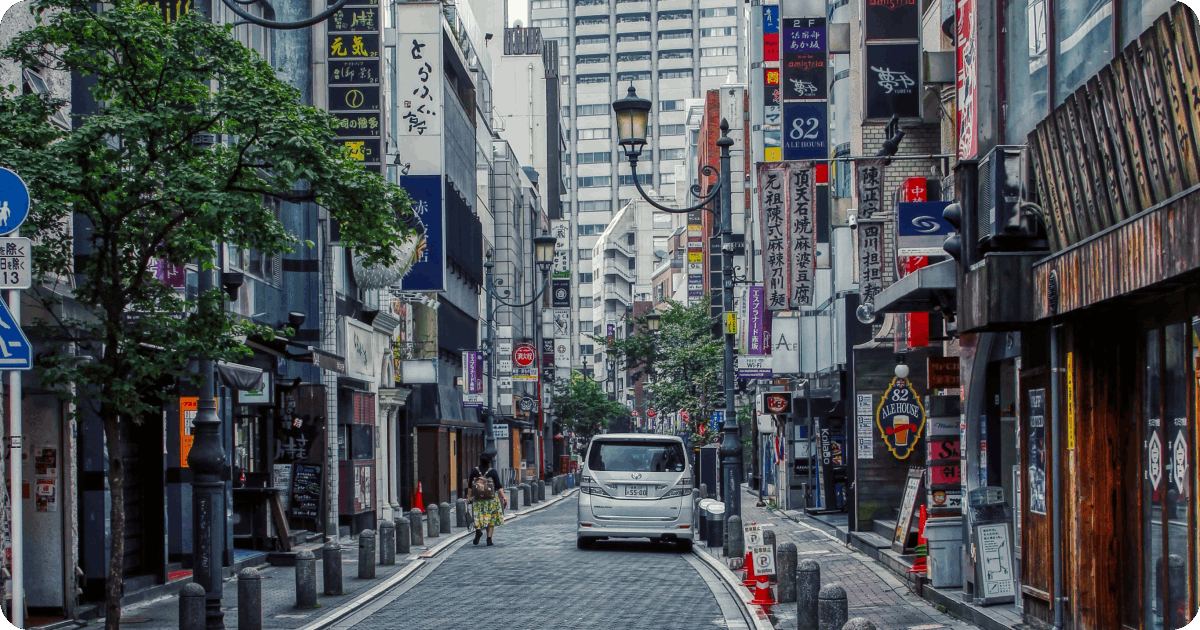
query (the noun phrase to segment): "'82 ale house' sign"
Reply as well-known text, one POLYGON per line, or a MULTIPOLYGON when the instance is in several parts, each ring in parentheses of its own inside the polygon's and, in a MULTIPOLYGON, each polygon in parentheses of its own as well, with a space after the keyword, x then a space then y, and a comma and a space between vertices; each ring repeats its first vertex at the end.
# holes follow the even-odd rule
POLYGON ((926 413, 922 403, 910 380, 906 378, 895 377, 883 395, 881 402, 876 411, 876 423, 881 433, 882 438, 894 456, 900 459, 906 459, 914 452, 925 424, 926 413))

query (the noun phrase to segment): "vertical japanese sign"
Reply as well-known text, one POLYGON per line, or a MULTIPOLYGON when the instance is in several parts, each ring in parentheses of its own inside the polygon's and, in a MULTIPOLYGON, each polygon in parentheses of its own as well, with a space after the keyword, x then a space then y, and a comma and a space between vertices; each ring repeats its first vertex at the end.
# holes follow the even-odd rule
POLYGON ((813 305, 817 253, 816 246, 815 180, 812 162, 793 162, 788 165, 788 184, 790 201, 788 205, 790 267, 789 306, 794 308, 813 305))
POLYGON ((441 175, 409 175, 399 177, 399 183, 406 191, 412 200, 412 206, 415 214, 425 227, 426 233, 426 247, 419 253, 417 261, 401 281, 402 289, 408 291, 441 291, 445 289, 445 226, 443 201, 444 193, 441 175))
POLYGON ((350 4, 335 12, 327 21, 326 47, 328 75, 327 99, 328 109, 335 119, 338 142, 348 153, 350 157, 368 169, 378 173, 382 173, 383 149, 381 135, 382 124, 380 55, 381 43, 379 8, 375 3, 364 0, 351 0, 350 4))
POLYGON ((688 298, 689 303, 693 303, 703 297, 704 291, 704 276, 705 272, 703 242, 703 226, 700 212, 693 212, 688 214, 687 237, 687 264, 688 298))
POLYGON ((780 75, 779 68, 781 56, 781 30, 780 7, 776 5, 762 5, 763 58, 761 61, 764 68, 763 124, 762 129, 763 138, 762 159, 766 162, 777 162, 783 159, 780 128, 782 116, 779 79, 780 75))
POLYGON ((773 61, 778 62, 780 59, 780 41, 779 8, 778 4, 771 6, 763 6, 763 62, 773 61))
POLYGON ((463 408, 479 408, 483 406, 483 369, 482 353, 477 351, 465 351, 463 355, 463 408))
POLYGON ((553 220, 551 224, 551 233, 556 239, 551 280, 551 304, 553 308, 570 308, 571 302, 570 280, 571 276, 570 249, 570 222, 565 220, 553 220))
POLYGON ((882 189, 884 173, 883 161, 876 159, 871 160, 862 160, 858 162, 857 169, 858 219, 873 219, 875 214, 882 210, 882 189))
POLYGON ((436 6, 400 4, 397 8, 397 21, 401 24, 411 25, 396 45, 396 86, 397 102, 393 105, 398 117, 395 127, 397 152, 402 175, 413 174, 442 174, 442 148, 441 139, 443 124, 444 83, 442 61, 442 37, 439 12, 435 12, 436 6))
POLYGON ((780 90, 782 105, 781 145, 784 160, 823 159, 829 156, 828 125, 828 71, 827 26, 825 17, 806 17, 784 16, 782 21, 780 90))
POLYGON ((764 279, 766 308, 771 311, 787 310, 789 302, 789 286, 788 264, 789 260, 788 237, 788 227, 785 207, 788 199, 788 181, 786 167, 773 165, 759 165, 758 171, 761 209, 760 219, 763 232, 764 279))
POLYGON ((975 0, 957 0, 956 5, 956 42, 957 74, 956 78, 957 122, 957 154, 960 159, 972 159, 977 155, 978 111, 976 4, 975 0))
POLYGON ((859 269, 860 303, 865 304, 873 304, 874 297, 882 291, 883 249, 883 228, 884 222, 880 220, 860 220, 858 232, 859 242, 859 269))

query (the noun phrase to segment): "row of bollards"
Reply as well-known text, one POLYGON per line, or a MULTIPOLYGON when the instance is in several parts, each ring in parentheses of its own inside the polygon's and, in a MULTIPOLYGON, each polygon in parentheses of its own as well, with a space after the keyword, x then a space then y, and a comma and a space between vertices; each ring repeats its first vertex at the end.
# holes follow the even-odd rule
MULTIPOLYGON (((429 504, 427 511, 415 509, 395 517, 393 521, 382 520, 377 530, 364 530, 358 536, 358 579, 376 579, 376 564, 387 566, 396 564, 398 557, 408 556, 413 546, 424 546, 426 537, 435 538, 451 533, 451 510, 455 511, 454 526, 465 529, 473 524, 465 499, 459 499, 455 503, 429 504)), ((262 594, 262 576, 252 567, 238 572, 238 630, 263 630, 262 594)), ((312 551, 303 550, 295 555, 295 588, 297 608, 310 609, 318 607, 317 592, 316 557, 312 551)), ((550 480, 524 483, 507 488, 511 509, 516 509, 519 497, 525 507, 545 500, 548 486, 551 495, 557 495, 574 486, 565 474, 550 480)), ((201 585, 193 583, 185 586, 180 593, 180 630, 205 630, 205 591, 201 585)), ((332 538, 321 548, 324 594, 337 596, 344 593, 341 546, 336 538, 332 538)))

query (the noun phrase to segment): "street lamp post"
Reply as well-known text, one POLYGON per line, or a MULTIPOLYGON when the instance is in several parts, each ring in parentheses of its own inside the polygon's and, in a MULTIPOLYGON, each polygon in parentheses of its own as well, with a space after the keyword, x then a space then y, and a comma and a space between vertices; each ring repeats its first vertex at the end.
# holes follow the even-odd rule
MULTIPOLYGON (((642 188, 637 176, 637 162, 646 143, 649 113, 653 105, 649 100, 638 97, 632 82, 626 97, 611 104, 617 117, 619 141, 629 162, 635 186, 644 200, 657 209, 668 213, 681 214, 706 208, 719 220, 722 256, 722 298, 723 312, 727 315, 734 313, 733 298, 734 275, 733 271, 732 210, 730 159, 730 148, 735 142, 728 136, 729 124, 725 119, 720 120, 721 136, 715 143, 720 149, 720 173, 707 164, 700 171, 707 176, 718 175, 717 182, 707 194, 702 197, 699 183, 691 185, 691 193, 699 199, 699 203, 691 207, 679 209, 670 208, 654 202, 642 188), (709 204, 719 195, 719 209, 715 209, 709 204)), ((739 494, 742 472, 742 449, 734 402, 734 354, 732 329, 725 327, 724 341, 725 413, 720 450, 723 460, 723 478, 725 518, 741 515, 739 494)), ((650 324, 653 330, 659 325, 655 319, 650 324)))
POLYGON ((544 232, 533 239, 534 243, 535 262, 542 276, 542 285, 534 296, 528 301, 523 303, 508 302, 504 299, 513 295, 510 289, 497 290, 497 284, 503 284, 494 280, 493 271, 495 264, 492 260, 493 253, 490 249, 486 254, 485 271, 486 303, 485 307, 486 321, 485 351, 488 362, 488 398, 485 420, 485 445, 484 454, 494 461, 497 454, 496 443, 493 429, 494 415, 495 354, 494 349, 494 319, 500 307, 522 308, 534 304, 543 294, 549 282, 549 273, 553 263, 556 238, 544 232), (493 307, 493 301, 500 303, 493 307))

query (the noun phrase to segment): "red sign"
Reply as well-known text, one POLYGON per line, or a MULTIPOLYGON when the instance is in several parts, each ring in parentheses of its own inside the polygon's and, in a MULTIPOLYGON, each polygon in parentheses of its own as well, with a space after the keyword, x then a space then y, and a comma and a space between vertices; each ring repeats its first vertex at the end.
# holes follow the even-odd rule
POLYGON ((767 413, 776 414, 790 413, 792 400, 790 393, 777 393, 773 394, 764 394, 764 408, 767 413))
POLYGON ((647 411, 647 416, 651 418, 657 417, 656 416, 656 412, 654 408, 649 408, 647 411))
POLYGON ((523 343, 515 346, 512 353, 513 362, 515 366, 524 368, 531 367, 536 363, 536 351, 533 344, 523 343))
POLYGON ((912 177, 907 179, 904 183, 902 191, 902 201, 907 202, 928 202, 928 194, 927 181, 925 177, 912 177))

